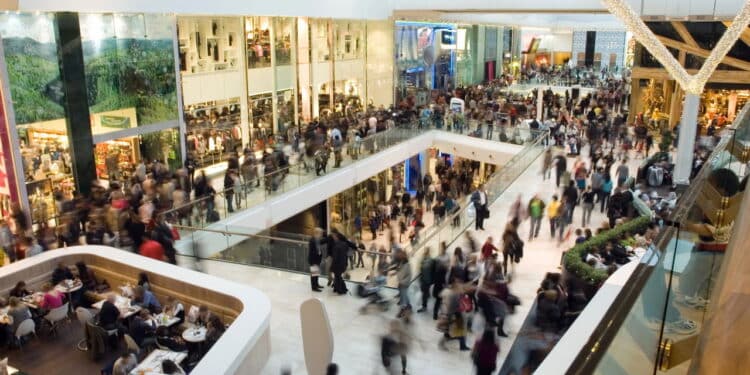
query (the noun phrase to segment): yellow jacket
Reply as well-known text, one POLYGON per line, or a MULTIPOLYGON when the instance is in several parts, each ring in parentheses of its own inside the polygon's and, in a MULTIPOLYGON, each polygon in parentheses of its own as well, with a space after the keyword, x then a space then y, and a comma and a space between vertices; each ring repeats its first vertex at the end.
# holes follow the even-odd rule
POLYGON ((550 202, 547 209, 548 217, 550 218, 554 218, 558 216, 559 212, 558 212, 561 205, 560 201, 558 200, 552 200, 554 201, 550 201, 550 202))

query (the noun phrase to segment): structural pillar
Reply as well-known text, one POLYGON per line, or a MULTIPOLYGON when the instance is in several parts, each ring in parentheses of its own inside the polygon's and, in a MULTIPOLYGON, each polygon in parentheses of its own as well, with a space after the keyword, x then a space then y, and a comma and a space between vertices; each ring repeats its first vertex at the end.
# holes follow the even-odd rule
POLYGON ((543 121, 543 97, 544 91, 540 85, 537 90, 536 117, 537 121, 543 121))
POLYGON ((57 51, 64 95, 63 106, 65 112, 67 132, 72 160, 73 173, 77 192, 88 195, 91 189, 91 182, 96 180, 93 140, 92 134, 84 68, 84 63, 78 14, 70 12, 57 12, 55 16, 55 31, 59 46, 57 51))
POLYGON ((700 99, 700 95, 692 93, 686 92, 683 108, 683 113, 679 129, 679 136, 674 175, 674 182, 678 185, 688 185, 692 169, 694 148, 696 135, 698 114, 700 99))

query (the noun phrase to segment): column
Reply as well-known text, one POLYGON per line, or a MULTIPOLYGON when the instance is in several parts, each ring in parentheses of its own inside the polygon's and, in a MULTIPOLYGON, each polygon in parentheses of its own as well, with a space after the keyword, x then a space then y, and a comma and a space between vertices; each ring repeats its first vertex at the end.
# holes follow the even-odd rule
POLYGON ((474 65, 473 74, 473 81, 475 84, 484 82, 485 62, 485 26, 476 26, 476 42, 474 46, 476 51, 475 58, 473 61, 474 65))
POLYGON ((500 77, 503 72, 503 65, 504 53, 503 49, 504 45, 504 27, 497 27, 497 49, 496 67, 495 78, 500 77))
POLYGON ((184 166, 187 150, 186 139, 187 133, 184 112, 184 106, 182 78, 180 68, 179 38, 178 31, 177 20, 175 16, 175 23, 172 37, 173 39, 173 53, 176 84, 176 93, 178 112, 179 134, 181 166, 184 166))
POLYGON ((272 122, 271 127, 273 135, 278 135, 279 131, 278 124, 278 117, 277 76, 276 43, 275 45, 276 17, 269 17, 269 38, 271 59, 272 85, 272 122))
POLYGON ((91 181, 96 180, 93 142, 86 86, 79 20, 77 13, 65 12, 55 13, 56 36, 59 42, 58 57, 60 64, 61 81, 64 94, 63 105, 65 109, 67 133, 72 160, 73 173, 77 191, 85 195, 89 194, 91 189, 91 181))
POLYGON ((674 175, 674 183, 680 185, 688 185, 692 168, 695 139, 697 127, 697 122, 700 99, 700 94, 690 93, 686 92, 683 108, 683 113, 679 130, 679 137, 674 175))
POLYGON ((537 120, 541 122, 543 119, 543 93, 544 91, 541 85, 537 90, 536 117, 537 120))
POLYGON ((242 92, 240 96, 240 126, 242 130, 242 142, 243 148, 250 144, 250 128, 249 115, 250 115, 248 102, 249 98, 248 83, 248 55, 245 25, 245 17, 239 17, 239 29, 242 34, 237 36, 240 45, 239 52, 240 57, 238 69, 242 72, 242 92))

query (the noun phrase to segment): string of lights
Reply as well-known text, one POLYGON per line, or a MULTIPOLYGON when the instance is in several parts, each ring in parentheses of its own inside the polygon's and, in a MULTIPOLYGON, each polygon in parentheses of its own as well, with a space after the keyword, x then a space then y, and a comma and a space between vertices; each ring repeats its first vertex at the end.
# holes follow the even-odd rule
POLYGON ((694 75, 690 75, 677 60, 646 25, 640 17, 625 0, 602 0, 607 9, 624 23, 626 27, 634 36, 662 65, 674 80, 675 79, 687 93, 700 94, 709 78, 738 39, 750 22, 750 0, 745 1, 742 8, 709 55, 700 70, 694 75))

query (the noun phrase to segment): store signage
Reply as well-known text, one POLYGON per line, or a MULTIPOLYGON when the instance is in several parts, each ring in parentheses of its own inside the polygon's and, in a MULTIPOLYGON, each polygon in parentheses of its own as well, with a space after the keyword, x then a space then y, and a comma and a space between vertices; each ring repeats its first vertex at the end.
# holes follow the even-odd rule
POLYGON ((131 127, 130 117, 121 116, 101 115, 100 118, 100 122, 102 127, 122 129, 126 129, 131 127))

